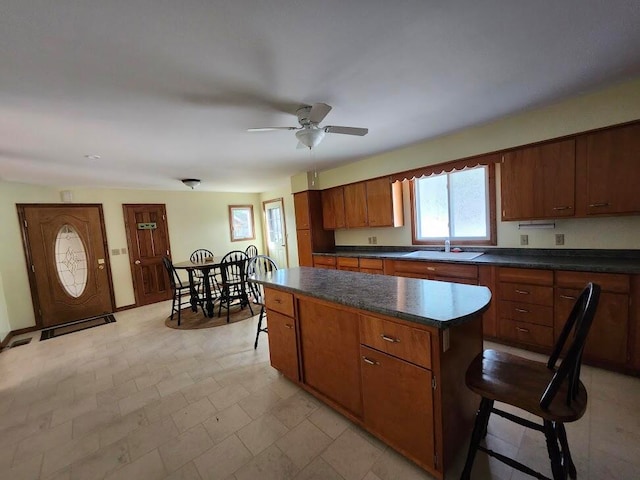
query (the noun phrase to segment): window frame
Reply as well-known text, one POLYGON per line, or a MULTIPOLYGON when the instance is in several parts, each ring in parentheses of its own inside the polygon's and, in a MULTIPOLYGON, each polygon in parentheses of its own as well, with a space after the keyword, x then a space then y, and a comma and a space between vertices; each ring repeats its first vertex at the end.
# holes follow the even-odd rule
MULTIPOLYGON (((489 226, 489 238, 481 240, 459 240, 453 237, 451 241, 456 246, 460 245, 475 246, 493 246, 497 245, 496 208, 496 191, 495 164, 491 162, 486 165, 481 165, 487 167, 487 182, 489 226)), ((412 245, 420 245, 443 246, 444 239, 425 240, 417 238, 417 210, 415 202, 416 198, 415 187, 416 189, 416 177, 409 180, 410 201, 411 209, 411 219, 412 245)), ((460 170, 453 169, 448 171, 443 171, 437 175, 443 175, 453 173, 460 170)))

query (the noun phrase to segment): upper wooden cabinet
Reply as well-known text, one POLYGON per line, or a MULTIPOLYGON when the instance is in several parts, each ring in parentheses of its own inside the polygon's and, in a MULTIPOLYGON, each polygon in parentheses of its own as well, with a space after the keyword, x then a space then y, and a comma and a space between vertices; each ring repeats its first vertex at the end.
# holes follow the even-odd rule
POLYGON ((344 187, 340 186, 322 191, 321 200, 322 198, 322 210, 323 226, 325 229, 332 230, 346 227, 345 218, 345 210, 344 187))
POLYGON ((575 216, 575 139, 570 139, 519 149, 507 153, 502 157, 501 172, 502 220, 523 220, 575 216))
POLYGON ((400 182, 392 183, 388 176, 375 179, 343 186, 344 197, 345 228, 380 227, 397 227, 403 225, 402 186, 400 182))
POLYGON ((579 136, 577 142, 577 162, 578 214, 583 216, 640 213, 640 196, 637 190, 640 183, 640 124, 617 127, 579 136))
POLYGON ((296 230, 304 229, 308 229, 311 227, 310 204, 310 191, 303 191, 305 192, 294 193, 294 203, 296 226, 296 230))
POLYGON ((335 247, 335 243, 333 231, 325 230, 322 225, 322 215, 321 192, 316 190, 308 190, 310 191, 299 192, 294 194, 294 201, 298 248, 299 266, 313 266, 312 252, 318 252, 331 251, 335 247))

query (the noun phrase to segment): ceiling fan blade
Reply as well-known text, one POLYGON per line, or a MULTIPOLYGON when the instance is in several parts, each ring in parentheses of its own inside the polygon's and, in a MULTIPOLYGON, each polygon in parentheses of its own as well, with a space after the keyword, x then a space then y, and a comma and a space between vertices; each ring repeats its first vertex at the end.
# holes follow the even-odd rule
POLYGON ((297 130, 300 128, 296 127, 259 127, 257 128, 248 128, 247 131, 250 132, 275 131, 280 130, 297 130))
POLYGON ((332 107, 324 103, 315 103, 311 108, 309 114, 309 118, 310 122, 317 124, 321 122, 331 110, 332 107))
POLYGON ((324 129, 325 132, 330 133, 335 133, 351 135, 363 136, 368 133, 368 128, 362 128, 339 126, 326 126, 324 129))

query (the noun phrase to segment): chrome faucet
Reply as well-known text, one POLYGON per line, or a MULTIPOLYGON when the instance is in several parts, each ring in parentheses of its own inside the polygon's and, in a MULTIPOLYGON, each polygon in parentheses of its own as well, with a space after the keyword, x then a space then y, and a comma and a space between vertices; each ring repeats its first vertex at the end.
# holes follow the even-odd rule
POLYGON ((451 251, 451 244, 450 239, 446 239, 444 243, 444 250, 447 254, 448 253, 451 251))

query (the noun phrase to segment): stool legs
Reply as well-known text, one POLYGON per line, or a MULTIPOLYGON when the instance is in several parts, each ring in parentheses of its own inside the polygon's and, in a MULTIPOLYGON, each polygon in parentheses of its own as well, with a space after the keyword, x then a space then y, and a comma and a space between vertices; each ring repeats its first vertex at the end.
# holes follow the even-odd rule
POLYGON ((474 461, 480 442, 484 436, 494 402, 483 397, 476 415, 476 418, 468 452, 465 464, 464 469, 461 475, 461 480, 469 480, 474 461))

